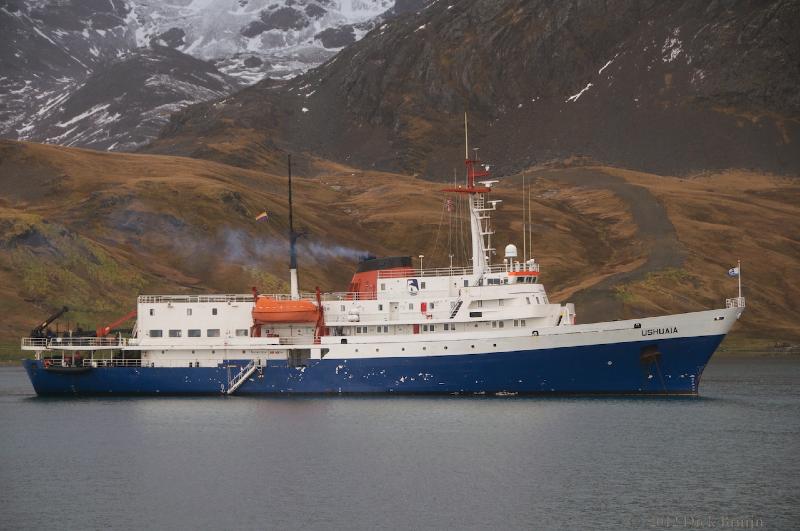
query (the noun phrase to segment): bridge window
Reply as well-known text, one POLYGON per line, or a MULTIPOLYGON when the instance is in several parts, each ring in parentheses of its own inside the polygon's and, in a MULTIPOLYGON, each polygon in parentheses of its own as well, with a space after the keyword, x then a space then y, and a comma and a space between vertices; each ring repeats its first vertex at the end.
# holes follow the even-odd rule
POLYGON ((188 337, 201 337, 201 330, 199 329, 189 329, 187 332, 188 337))
POLYGON ((182 331, 178 329, 173 329, 169 330, 169 337, 176 338, 178 338, 182 336, 182 331))
POLYGON ((238 337, 248 337, 249 335, 249 330, 247 329, 238 329, 235 331, 235 335, 238 337))
POLYGON ((220 337, 220 329, 207 329, 207 337, 220 337))
POLYGON ((161 330, 150 330, 149 333, 149 337, 156 338, 164 337, 163 336, 163 331, 161 330))

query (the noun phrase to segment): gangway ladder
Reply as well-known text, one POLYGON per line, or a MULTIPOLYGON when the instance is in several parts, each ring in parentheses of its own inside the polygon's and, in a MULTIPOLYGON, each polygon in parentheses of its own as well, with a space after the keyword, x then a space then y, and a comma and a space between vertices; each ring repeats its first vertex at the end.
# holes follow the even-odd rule
POLYGON ((240 370, 240 372, 229 381, 227 390, 225 394, 232 395, 258 368, 255 360, 251 360, 247 365, 240 370))
POLYGON ((450 315, 450 319, 454 319, 463 303, 463 299, 459 298, 456 303, 450 315))

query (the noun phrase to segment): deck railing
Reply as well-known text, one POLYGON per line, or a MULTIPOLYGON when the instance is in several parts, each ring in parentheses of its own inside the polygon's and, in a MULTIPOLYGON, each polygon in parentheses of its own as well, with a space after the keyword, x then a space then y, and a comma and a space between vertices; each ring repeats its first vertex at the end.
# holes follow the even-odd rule
POLYGON ((76 347, 95 348, 99 347, 108 348, 120 348, 128 346, 128 338, 114 337, 58 337, 50 338, 48 342, 48 348, 72 348, 76 347))
POLYGON ((41 348, 43 349, 47 347, 47 338, 33 338, 27 337, 21 339, 21 348, 25 349, 36 348, 41 348))

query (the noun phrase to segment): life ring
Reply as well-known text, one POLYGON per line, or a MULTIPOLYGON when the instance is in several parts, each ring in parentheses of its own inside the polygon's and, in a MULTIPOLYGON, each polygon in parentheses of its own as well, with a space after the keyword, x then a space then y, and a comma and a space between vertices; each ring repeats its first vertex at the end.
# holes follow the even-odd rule
POLYGON ((43 363, 44 367, 45 368, 49 368, 52 364, 52 360, 50 359, 45 359, 43 363))

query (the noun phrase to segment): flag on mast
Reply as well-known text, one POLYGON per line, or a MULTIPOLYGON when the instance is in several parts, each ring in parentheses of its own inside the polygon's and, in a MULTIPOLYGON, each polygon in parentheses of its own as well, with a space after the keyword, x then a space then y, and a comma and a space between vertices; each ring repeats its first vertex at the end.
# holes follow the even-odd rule
POLYGON ((734 278, 738 277, 740 273, 740 269, 738 265, 737 267, 730 268, 728 271, 728 276, 734 278))
POLYGON ((259 214, 255 217, 256 221, 268 221, 269 216, 267 211, 263 211, 263 212, 259 214))

